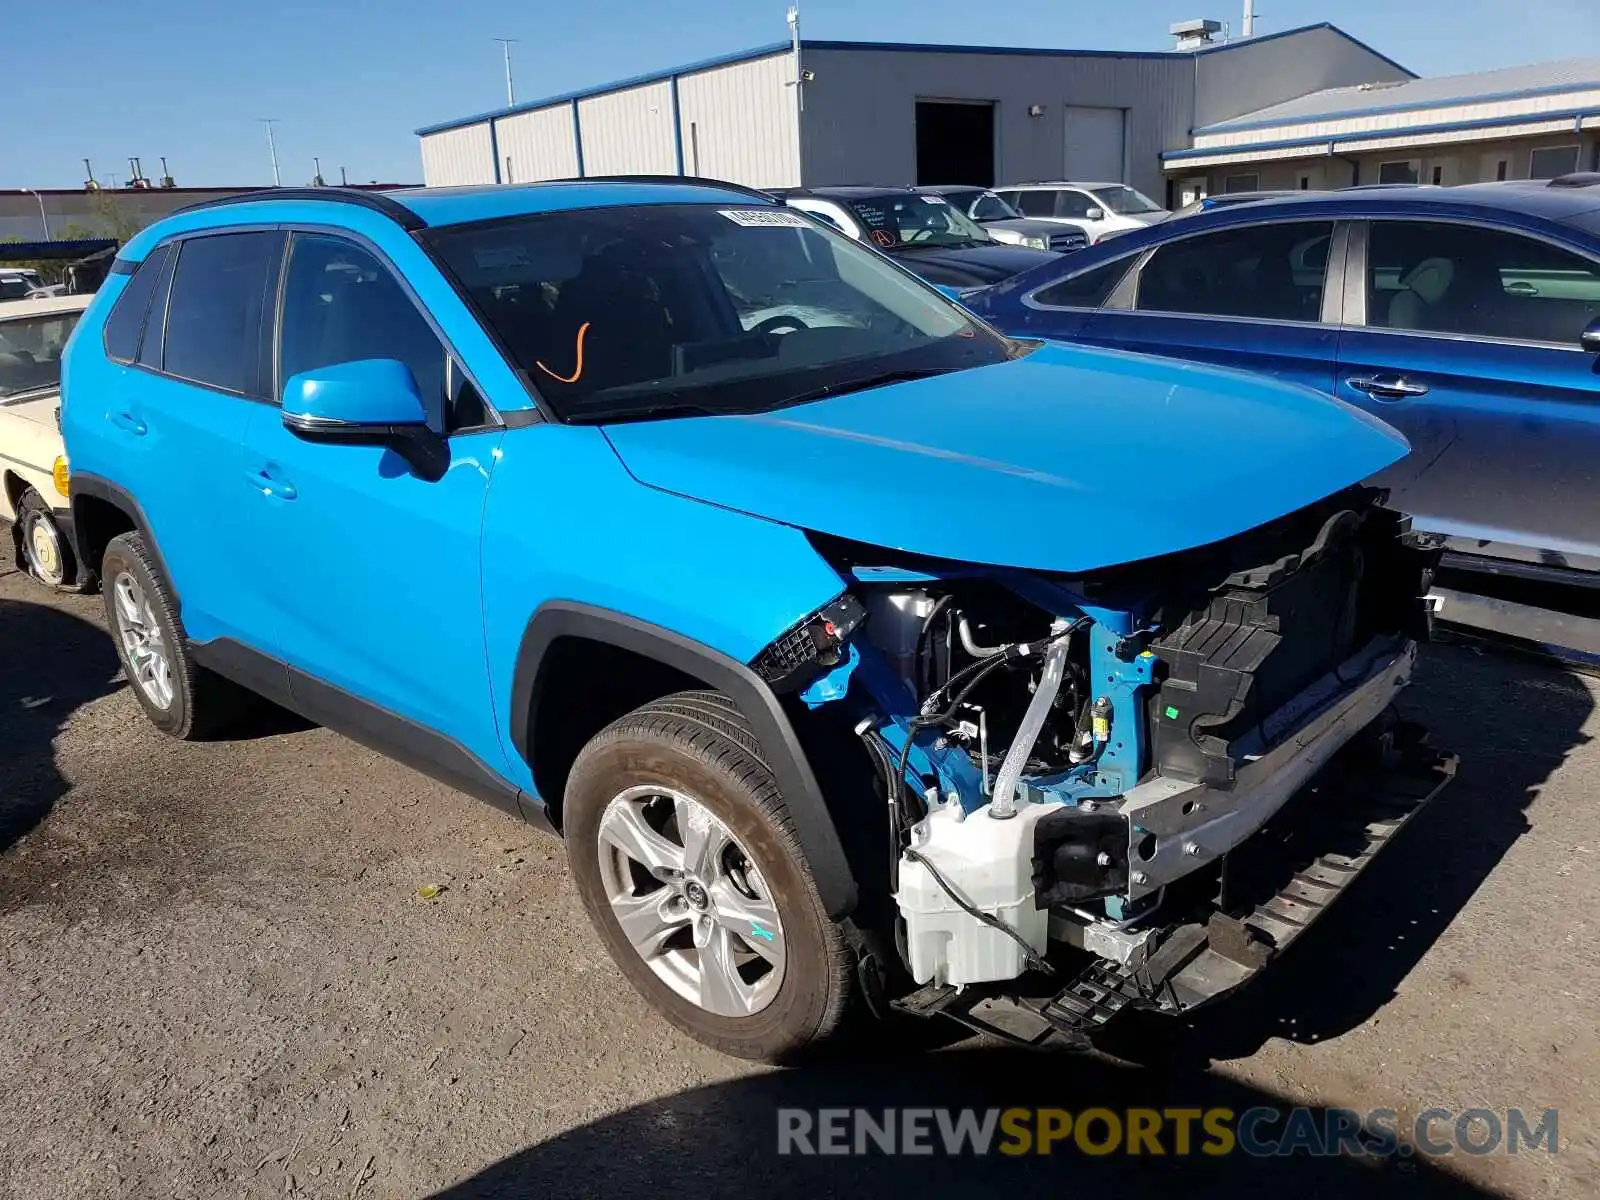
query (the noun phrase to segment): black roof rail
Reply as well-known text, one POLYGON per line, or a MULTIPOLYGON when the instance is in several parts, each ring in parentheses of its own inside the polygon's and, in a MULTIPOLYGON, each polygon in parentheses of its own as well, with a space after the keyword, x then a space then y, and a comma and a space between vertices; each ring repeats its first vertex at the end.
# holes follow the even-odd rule
POLYGON ((772 193, 764 190, 722 180, 691 175, 659 174, 620 174, 616 175, 591 175, 544 181, 552 183, 593 183, 597 182, 639 184, 674 184, 707 187, 734 192, 771 202, 775 199, 772 193))
POLYGON ((1570 188, 1600 186, 1600 172, 1592 171, 1590 172, 1573 172, 1555 178, 1548 181, 1547 187, 1570 188))
POLYGON ((427 227, 426 223, 418 214, 384 193, 352 188, 326 187, 270 187, 202 201, 174 210, 176 214, 262 201, 316 201, 347 204, 368 209, 388 217, 410 233, 427 227))

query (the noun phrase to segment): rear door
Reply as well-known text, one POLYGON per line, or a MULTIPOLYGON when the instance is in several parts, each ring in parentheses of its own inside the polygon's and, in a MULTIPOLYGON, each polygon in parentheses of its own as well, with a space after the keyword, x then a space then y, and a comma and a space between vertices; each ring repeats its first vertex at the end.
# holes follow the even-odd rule
MULTIPOLYGON (((266 398, 263 315, 275 290, 283 237, 274 229, 190 236, 166 249, 148 304, 141 340, 126 342, 127 362, 105 401, 106 452, 116 460, 115 478, 140 504, 178 595, 182 620, 190 640, 204 643, 224 636, 265 651, 271 644, 271 627, 258 600, 259 577, 288 567, 257 555, 243 533, 248 492, 242 477, 242 448, 247 425, 266 398)), ((108 321, 108 349, 121 308, 108 321)))
POLYGON ((1339 335, 1337 291, 1328 289, 1329 259, 1343 263, 1335 249, 1335 222, 1296 220, 1232 226, 1160 243, 1141 266, 1132 287, 1124 287, 1082 327, 1079 340, 1131 350, 1251 370, 1326 391, 1331 390, 1339 335))
POLYGON ((1418 528, 1449 534, 1462 552, 1600 570, 1600 364, 1578 344, 1583 327, 1600 315, 1600 259, 1532 233, 1459 222, 1374 219, 1352 237, 1349 318, 1338 357, 1338 394, 1400 429, 1413 443, 1413 455, 1378 480, 1393 488, 1395 505, 1412 514, 1418 528))

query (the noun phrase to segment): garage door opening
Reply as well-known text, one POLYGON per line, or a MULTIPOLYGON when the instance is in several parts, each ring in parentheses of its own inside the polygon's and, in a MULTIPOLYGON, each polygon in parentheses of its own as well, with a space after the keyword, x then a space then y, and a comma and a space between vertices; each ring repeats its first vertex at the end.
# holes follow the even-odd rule
POLYGON ((986 187, 994 186, 995 143, 993 102, 922 101, 916 103, 917 184, 922 185, 965 184, 986 187))

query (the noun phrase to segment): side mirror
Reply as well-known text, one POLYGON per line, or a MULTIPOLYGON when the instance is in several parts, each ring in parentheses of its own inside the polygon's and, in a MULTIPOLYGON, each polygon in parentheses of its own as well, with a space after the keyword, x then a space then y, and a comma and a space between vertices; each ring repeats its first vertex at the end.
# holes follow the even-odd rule
POLYGON ((442 437, 427 426, 425 409, 413 374, 405 364, 393 359, 373 359, 330 365, 294 375, 285 382, 282 400, 282 423, 293 435, 312 443, 380 446, 396 452, 418 477, 430 482, 442 478, 449 461, 448 449, 442 437))
POLYGON ((1092 221, 1099 221, 1104 219, 1105 215, 1104 210, 1098 207, 1090 207, 1085 214, 1085 219, 1092 221))
POLYGON ((1600 318, 1596 318, 1580 333, 1580 345, 1584 350, 1594 353, 1600 354, 1600 318))

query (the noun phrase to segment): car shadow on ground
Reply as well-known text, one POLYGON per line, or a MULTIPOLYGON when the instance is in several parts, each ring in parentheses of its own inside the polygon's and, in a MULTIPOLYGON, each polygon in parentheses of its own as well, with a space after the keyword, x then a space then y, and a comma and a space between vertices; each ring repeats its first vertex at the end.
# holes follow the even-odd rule
MULTIPOLYGON (((1082 1111, 1094 1106, 1124 1113, 1128 1108, 1226 1110, 1238 1115, 1262 1105, 1283 1111, 1288 1103, 1248 1085, 1202 1072, 1158 1072, 1122 1067, 1097 1057, 1035 1053, 984 1044, 906 1060, 768 1073, 694 1089, 613 1114, 525 1149, 436 1194, 434 1200, 485 1200, 630 1197, 659 1192, 712 1197, 918 1197, 1093 1197, 1097 1200, 1181 1196, 1195 1200, 1235 1200, 1242 1195, 1333 1197, 1477 1198, 1494 1195, 1415 1157, 1253 1157, 1237 1149, 1223 1156, 1198 1152, 1206 1140, 1197 1121, 1189 1154, 1178 1155, 1175 1135, 1165 1135, 1165 1155, 1086 1154, 1069 1138, 1044 1155, 1011 1156, 997 1151, 1005 1135, 997 1134, 988 1154, 948 1153, 934 1132, 932 1154, 832 1157, 778 1154, 781 1109, 842 1109, 868 1109, 876 1123, 886 1108, 1001 1110, 1021 1106, 1082 1111)), ((1104 1144, 1106 1125, 1093 1123, 1090 1148, 1104 1144)))
MULTIPOLYGON (((56 766, 53 740, 73 712, 83 705, 120 688, 118 659, 103 627, 56 607, 0 597, 0 853, 36 827, 70 786, 56 766)), ((9 561, 0 557, 0 572, 10 569, 9 561)))
POLYGON ((1530 828, 1527 811, 1552 773, 1590 738, 1582 730, 1595 705, 1588 688, 1561 667, 1458 645, 1436 644, 1426 648, 1413 686, 1401 698, 1403 715, 1428 727, 1434 745, 1460 754, 1459 776, 1402 831, 1349 891, 1288 953, 1249 988, 1182 1023, 1158 1017, 1133 1021, 1122 1032, 1139 1034, 1161 1021, 1166 1027, 1159 1061, 1229 1059, 1251 1056, 1272 1036, 1308 1045, 1336 1037, 1365 1023, 1395 995, 1400 984, 1453 921, 1510 848, 1530 828))

